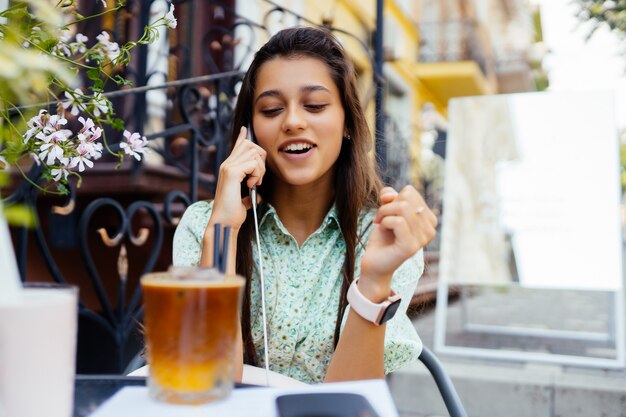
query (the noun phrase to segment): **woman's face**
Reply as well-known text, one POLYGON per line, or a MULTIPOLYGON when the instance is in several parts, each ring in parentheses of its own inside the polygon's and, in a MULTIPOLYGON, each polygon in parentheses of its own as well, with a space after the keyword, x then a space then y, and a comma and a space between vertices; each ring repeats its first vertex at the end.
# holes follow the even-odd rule
POLYGON ((278 57, 265 62, 258 71, 253 102, 253 129, 258 144, 268 152, 266 162, 275 179, 291 185, 305 185, 331 178, 334 174, 333 167, 337 160, 341 149, 344 133, 345 115, 338 89, 333 80, 325 63, 318 59, 309 57, 289 58, 278 57))

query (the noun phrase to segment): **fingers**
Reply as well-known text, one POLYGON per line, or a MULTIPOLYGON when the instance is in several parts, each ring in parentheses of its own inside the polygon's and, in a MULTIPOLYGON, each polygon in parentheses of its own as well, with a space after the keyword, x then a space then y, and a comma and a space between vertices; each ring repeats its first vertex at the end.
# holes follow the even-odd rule
POLYGON ((403 246, 412 253, 423 247, 435 237, 436 233, 437 219, 415 188, 411 186, 406 186, 399 193, 389 186, 382 189, 380 195, 381 205, 374 219, 374 223, 380 224, 383 228, 393 231, 397 244, 403 246), (416 244, 418 248, 414 249, 416 244))
POLYGON ((260 154, 255 148, 250 150, 247 150, 234 160, 233 163, 239 165, 247 177, 246 184, 248 188, 252 188, 255 185, 261 185, 264 174, 265 176, 266 169, 264 155, 266 153, 260 154))
MULTIPOLYGON (((242 203, 243 203, 246 209, 246 210, 250 210, 252 207, 252 201, 250 196, 247 196, 242 199, 242 203)), ((262 199, 262 198, 258 193, 257 195, 257 205, 261 203, 262 199)))
POLYGON ((220 168, 220 173, 241 183, 247 176, 246 185, 250 188, 255 185, 261 185, 262 179, 266 172, 265 163, 267 153, 264 149, 250 141, 245 140, 246 129, 242 128, 235 145, 230 155, 222 164, 220 168))
POLYGON ((379 198, 382 206, 382 204, 384 204, 388 203, 392 201, 398 196, 398 192, 396 191, 391 187, 384 187, 380 192, 380 196, 379 198))
POLYGON ((392 232, 394 236, 396 246, 402 249, 406 257, 411 256, 428 243, 422 235, 413 233, 412 228, 406 218, 399 216, 388 216, 383 218, 380 224, 381 227, 392 232))
POLYGON ((240 129, 237 139, 235 142, 235 144, 233 147, 233 151, 241 143, 246 141, 247 133, 247 128, 243 126, 240 129))
POLYGON ((419 192, 413 186, 405 186, 399 193, 390 187, 383 188, 380 193, 381 205, 375 218, 373 223, 379 223, 382 218, 387 215, 403 215, 409 219, 409 214, 418 214, 425 218, 436 227, 437 223, 437 218, 428 207, 419 192))

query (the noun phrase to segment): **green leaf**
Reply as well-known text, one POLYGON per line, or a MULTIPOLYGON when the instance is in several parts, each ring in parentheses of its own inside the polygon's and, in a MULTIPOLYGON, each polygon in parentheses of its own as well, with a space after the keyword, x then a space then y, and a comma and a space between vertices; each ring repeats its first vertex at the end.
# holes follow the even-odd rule
POLYGON ((22 17, 22 15, 26 14, 28 10, 27 4, 23 4, 19 5, 14 6, 11 8, 0 12, 0 17, 4 17, 10 19, 18 17, 22 17))
POLYGON ((2 211, 4 216, 7 220, 9 224, 11 224, 29 227, 34 227, 37 223, 37 219, 36 215, 34 211, 31 207, 23 205, 17 204, 16 205, 4 206, 2 211))
POLYGON ((88 70, 86 74, 89 79, 93 81, 99 80, 100 78, 100 70, 97 68, 93 68, 89 70, 88 70))
POLYGON ((104 84, 103 80, 99 79, 93 81, 92 90, 95 92, 99 92, 103 90, 104 84))
POLYGON ((117 74, 114 77, 114 82, 119 85, 128 86, 133 86, 133 82, 122 77, 121 75, 117 74))
POLYGON ((69 191, 67 187, 62 183, 57 183, 56 186, 58 192, 65 195, 69 194, 69 191))
POLYGON ((111 122, 111 127, 116 130, 121 131, 125 129, 125 124, 123 120, 119 118, 113 118, 111 122))
POLYGON ((104 60, 103 56, 98 53, 93 53, 88 55, 90 56, 88 57, 89 61, 96 63, 96 65, 101 66, 104 60))
POLYGON ((121 85, 123 85, 125 81, 125 80, 121 75, 117 74, 113 77, 113 80, 116 84, 121 85))

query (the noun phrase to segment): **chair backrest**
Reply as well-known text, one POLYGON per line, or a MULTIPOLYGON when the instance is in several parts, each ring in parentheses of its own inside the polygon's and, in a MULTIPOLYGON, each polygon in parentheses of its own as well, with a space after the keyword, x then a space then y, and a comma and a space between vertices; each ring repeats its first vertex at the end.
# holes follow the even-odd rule
POLYGON ((451 380, 447 373, 438 359, 427 347, 423 346, 419 359, 431 373, 440 392, 450 417, 467 417, 467 415, 461 401, 451 380))

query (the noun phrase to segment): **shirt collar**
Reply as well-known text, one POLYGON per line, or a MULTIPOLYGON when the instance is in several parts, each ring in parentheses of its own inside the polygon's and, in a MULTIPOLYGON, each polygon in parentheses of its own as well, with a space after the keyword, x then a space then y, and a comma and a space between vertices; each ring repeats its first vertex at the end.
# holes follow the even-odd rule
MULTIPOLYGON (((336 227, 340 229, 340 224, 338 212, 335 204, 333 204, 328 212, 325 216, 319 229, 323 229, 335 222, 336 227)), ((279 218, 277 214, 276 210, 271 204, 267 203, 266 208, 259 222, 259 228, 263 225, 266 220, 270 218, 274 220, 275 223, 283 228, 282 223, 279 218)))

